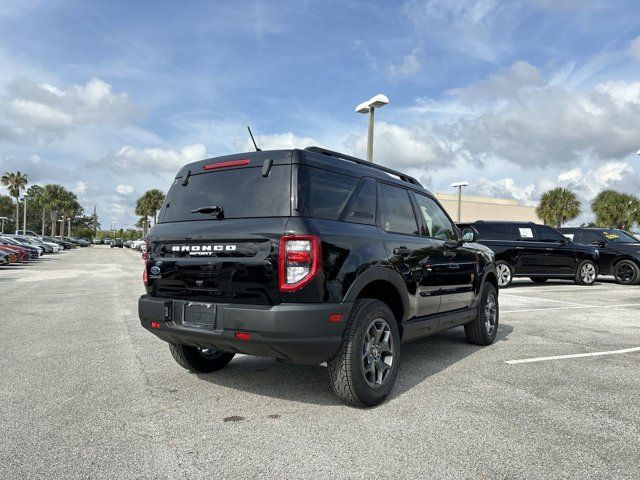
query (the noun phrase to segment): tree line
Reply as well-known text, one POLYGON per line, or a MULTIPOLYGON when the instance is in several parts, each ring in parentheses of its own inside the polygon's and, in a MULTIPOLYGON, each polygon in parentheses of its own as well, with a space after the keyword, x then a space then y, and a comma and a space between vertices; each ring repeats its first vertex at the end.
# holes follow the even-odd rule
MULTIPOLYGON (((590 207, 595 216, 595 221, 588 226, 598 226, 628 230, 635 224, 640 224, 640 199, 634 195, 608 189, 600 192, 592 201, 590 207)), ((558 187, 544 193, 541 198, 536 210, 537 215, 545 224, 560 227, 567 222, 579 216, 581 212, 581 203, 574 192, 566 188, 558 187)))
POLYGON ((27 174, 18 172, 5 172, 0 178, 0 183, 8 189, 10 196, 0 195, 0 217, 6 217, 5 226, 5 231, 30 230, 44 234, 48 233, 52 236, 61 235, 69 234, 69 229, 73 229, 74 235, 80 237, 90 237, 95 229, 99 227, 97 219, 92 216, 86 216, 76 194, 57 184, 37 185, 32 185, 27 188, 29 180, 27 174), (24 222, 26 208, 26 225, 24 222))

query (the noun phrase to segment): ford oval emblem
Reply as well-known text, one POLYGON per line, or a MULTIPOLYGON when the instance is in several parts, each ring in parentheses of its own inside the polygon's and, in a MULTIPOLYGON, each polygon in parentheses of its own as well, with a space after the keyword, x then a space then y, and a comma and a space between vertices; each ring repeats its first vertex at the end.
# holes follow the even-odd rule
POLYGON ((160 272, 160 268, 157 266, 152 266, 150 269, 150 273, 154 275, 158 275, 160 272))

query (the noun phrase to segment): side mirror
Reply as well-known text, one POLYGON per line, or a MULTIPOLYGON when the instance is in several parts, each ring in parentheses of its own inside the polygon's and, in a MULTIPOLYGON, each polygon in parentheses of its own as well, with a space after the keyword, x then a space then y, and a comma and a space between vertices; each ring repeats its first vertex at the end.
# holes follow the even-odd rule
POLYGON ((461 234, 462 242, 466 243, 475 242, 479 239, 479 234, 477 230, 473 227, 466 227, 462 229, 461 234))

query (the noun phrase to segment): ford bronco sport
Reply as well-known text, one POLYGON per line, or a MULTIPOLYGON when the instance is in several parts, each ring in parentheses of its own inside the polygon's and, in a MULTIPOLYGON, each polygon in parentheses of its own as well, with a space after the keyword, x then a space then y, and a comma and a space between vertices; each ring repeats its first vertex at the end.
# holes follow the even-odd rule
POLYGON ((205 160, 186 165, 177 174, 159 214, 159 220, 147 236, 146 262, 143 275, 147 293, 139 299, 140 324, 168 344, 176 363, 193 372, 211 372, 224 368, 237 353, 269 357, 304 364, 327 363, 330 380, 336 394, 352 406, 371 406, 381 403, 391 391, 398 371, 402 343, 462 325, 470 343, 489 346, 496 337, 499 317, 497 279, 492 250, 475 242, 478 233, 472 228, 458 229, 435 198, 412 177, 356 158, 311 146, 304 150, 260 151, 205 160))

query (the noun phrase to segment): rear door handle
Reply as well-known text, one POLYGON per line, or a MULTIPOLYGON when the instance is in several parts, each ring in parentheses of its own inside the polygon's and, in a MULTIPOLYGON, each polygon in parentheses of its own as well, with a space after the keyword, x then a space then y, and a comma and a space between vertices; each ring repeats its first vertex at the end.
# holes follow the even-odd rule
POLYGON ((397 255, 408 255, 412 252, 407 247, 403 246, 395 248, 394 247, 393 253, 397 255))
POLYGON ((518 246, 516 246, 516 250, 520 250, 524 249, 524 247, 518 246))
POLYGON ((547 251, 552 251, 555 249, 548 247, 544 249, 547 251))

